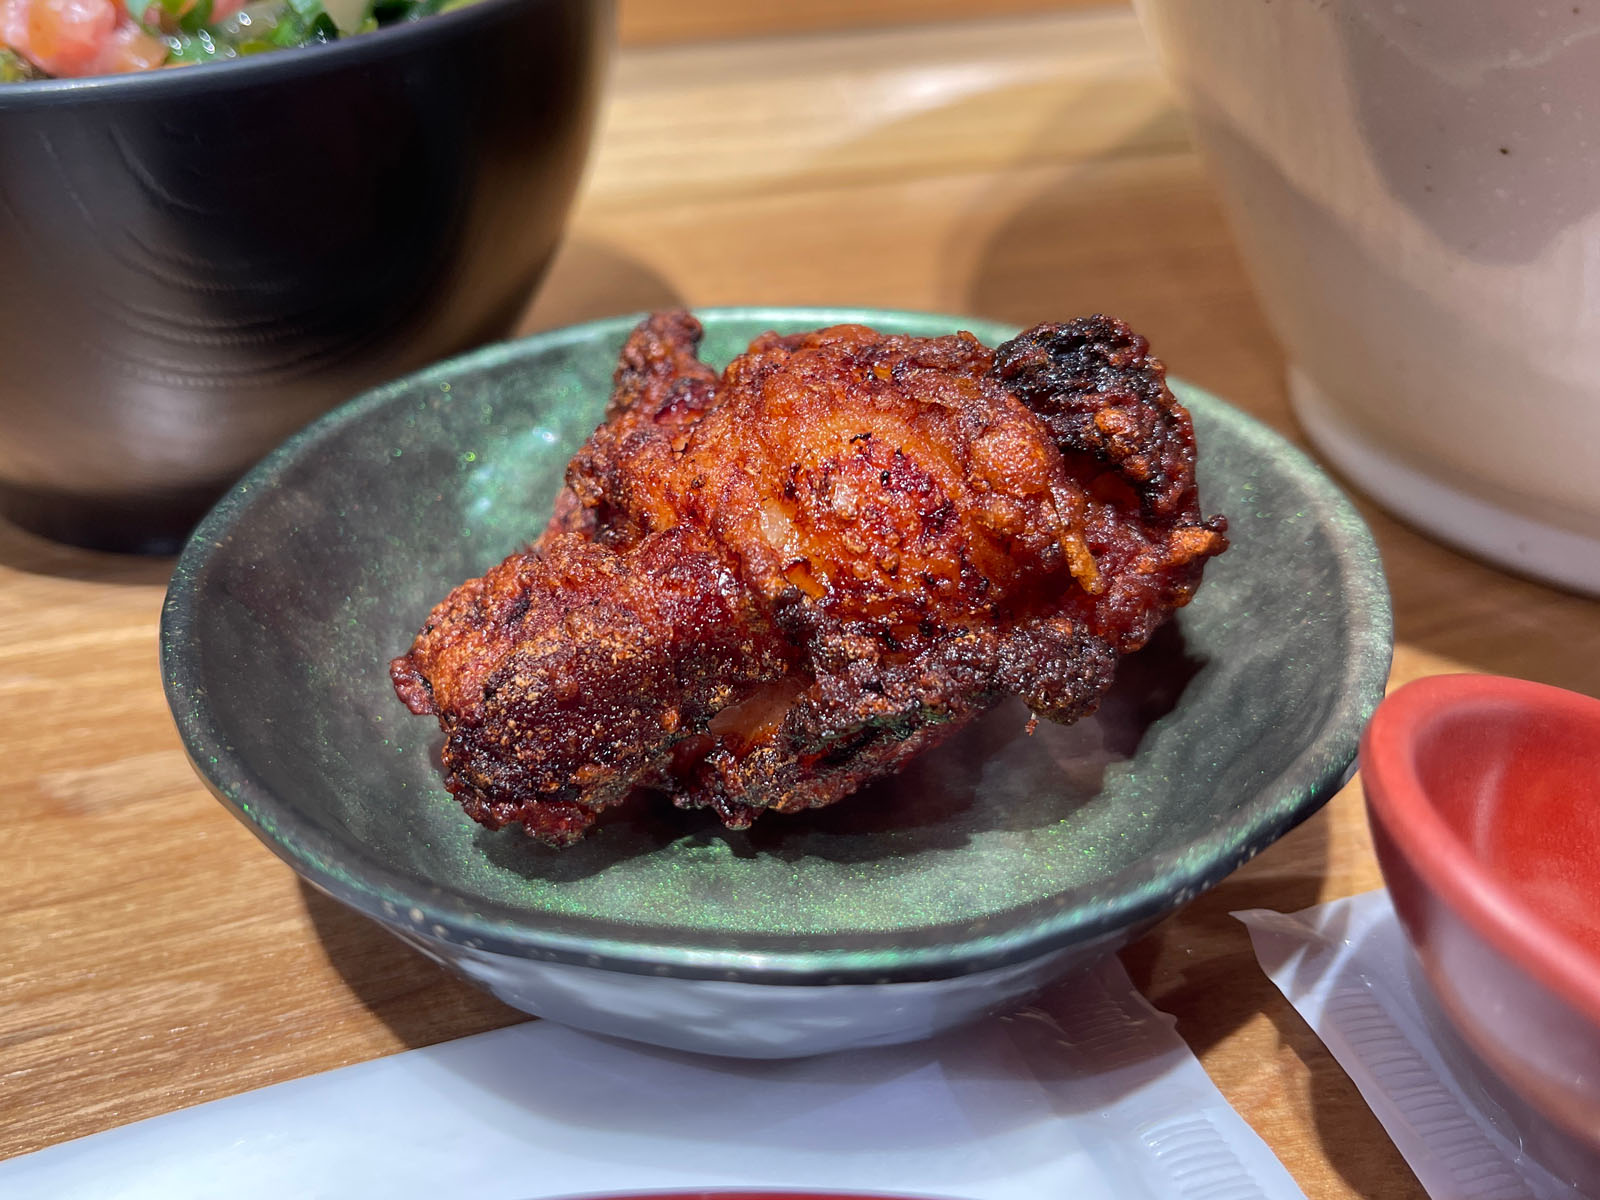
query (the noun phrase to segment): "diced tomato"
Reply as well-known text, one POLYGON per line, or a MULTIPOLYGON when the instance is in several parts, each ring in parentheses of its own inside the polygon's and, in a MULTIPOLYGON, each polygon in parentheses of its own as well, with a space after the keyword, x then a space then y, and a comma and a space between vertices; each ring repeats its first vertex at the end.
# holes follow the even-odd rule
POLYGON ((151 69, 165 63, 169 50, 163 41, 142 29, 124 10, 119 0, 0 0, 0 40, 51 76, 79 76, 151 69))
POLYGON ((113 0, 32 0, 27 5, 26 44, 16 47, 47 73, 58 76, 74 76, 92 73, 118 23, 119 13, 113 0))
POLYGON ((29 0, 0 0, 0 44, 21 52, 21 48, 26 39, 27 20, 29 0))
POLYGON ((166 42, 146 32, 130 19, 124 19, 108 40, 95 66, 95 73, 120 73, 152 69, 161 65, 166 61, 169 51, 166 42))

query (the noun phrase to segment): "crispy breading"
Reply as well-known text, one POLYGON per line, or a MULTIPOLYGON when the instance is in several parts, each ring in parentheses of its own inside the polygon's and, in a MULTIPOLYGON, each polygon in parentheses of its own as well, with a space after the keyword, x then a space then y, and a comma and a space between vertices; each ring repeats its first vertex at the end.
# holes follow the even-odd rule
POLYGON ((537 544, 447 597, 391 673, 411 710, 440 717, 449 787, 473 818, 495 829, 512 822, 553 845, 580 837, 600 812, 643 785, 668 791, 681 807, 712 807, 729 826, 744 827, 765 809, 788 813, 831 803, 896 767, 1002 698, 1019 695, 1039 717, 1067 723, 1093 710, 1121 655, 1138 649, 1198 585, 1205 560, 1226 549, 1225 521, 1198 513, 1192 426, 1143 339, 1109 317, 1036 327, 992 351, 966 333, 923 340, 846 325, 794 336, 763 335, 719 377, 696 358, 701 327, 683 312, 644 321, 625 346, 606 420, 572 460, 554 516, 537 544))

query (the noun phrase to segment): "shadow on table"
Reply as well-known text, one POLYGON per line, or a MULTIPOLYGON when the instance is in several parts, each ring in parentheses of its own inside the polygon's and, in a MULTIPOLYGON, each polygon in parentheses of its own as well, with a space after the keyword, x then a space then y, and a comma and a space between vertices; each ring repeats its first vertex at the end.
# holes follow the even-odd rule
POLYGON ((398 940, 373 921, 330 898, 301 880, 299 884, 302 903, 330 964, 337 970, 353 994, 408 1048, 416 1048, 525 1021, 529 1018, 453 975, 398 940))
POLYGON ((1405 1160, 1352 1081, 1291 1004, 1273 989, 1272 1001, 1263 1008, 1276 1030, 1280 1041, 1294 1052, 1307 1069, 1305 1087, 1311 1099, 1311 1115, 1324 1157, 1355 1194, 1370 1200, 1412 1200, 1426 1195, 1405 1160))
POLYGON ((1600 622, 1594 600, 1521 577, 1469 557, 1431 539, 1387 514, 1330 467, 1325 467, 1356 504, 1372 530, 1388 564, 1398 644, 1450 660, 1449 664, 1427 665, 1427 673, 1460 665, 1479 671, 1537 681, 1600 697, 1600 622))
POLYGON ((166 586, 176 561, 174 557, 108 553, 88 550, 49 541, 0 518, 0 567, 28 574, 90 583, 129 586, 166 586))
POLYGON ((686 307, 687 302, 664 276, 615 247, 590 238, 576 237, 565 242, 559 250, 544 281, 517 324, 519 335, 622 314, 686 307))

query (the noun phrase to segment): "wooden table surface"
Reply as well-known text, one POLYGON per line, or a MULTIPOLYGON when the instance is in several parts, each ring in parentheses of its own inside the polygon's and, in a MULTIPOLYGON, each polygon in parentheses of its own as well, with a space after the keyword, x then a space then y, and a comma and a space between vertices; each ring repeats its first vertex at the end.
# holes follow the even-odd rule
MULTIPOLYGON (((943 310, 1023 323, 1105 309, 1145 332, 1173 370, 1298 437, 1284 404, 1283 365, 1182 123, 1130 14, 1111 10, 988 18, 975 23, 627 49, 614 70, 609 112, 568 242, 524 323, 529 330, 647 306, 752 302, 858 304, 943 310)), ((162 698, 156 663, 157 616, 171 564, 57 548, 0 525, 0 1157, 221 1096, 519 1020, 519 1015, 451 978, 370 924, 306 889, 203 790, 187 766, 162 698)), ((1178 1025, 1225 1094, 1275 1150, 1310 1198, 1419 1197, 1420 1189, 1349 1081, 1256 967, 1243 929, 1226 915, 1238 907, 1298 908, 1379 885, 1356 784, 1301 828, 1124 953, 1135 980, 1178 1025)), ((1439 547, 1362 503, 1381 544, 1397 607, 1396 681, 1462 668, 1517 675, 1600 695, 1600 605, 1508 576, 1439 547)))

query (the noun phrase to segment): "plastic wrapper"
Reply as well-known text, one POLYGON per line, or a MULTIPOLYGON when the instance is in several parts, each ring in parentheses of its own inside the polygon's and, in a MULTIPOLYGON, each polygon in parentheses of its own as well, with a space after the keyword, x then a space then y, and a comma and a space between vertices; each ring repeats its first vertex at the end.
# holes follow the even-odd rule
POLYGON ((742 1061, 699 1057, 599 1038, 537 1021, 261 1089, 63 1144, 0 1164, 0 1194, 11 1200, 41 1198, 338 1197, 432 1200, 442 1195, 519 1200, 649 1189, 788 1188, 861 1191, 968 1200, 1304 1200, 1272 1153, 1223 1099, 1165 1016, 1150 1007, 1113 958, 1011 1017, 992 1018, 926 1043, 791 1061, 742 1061))
POLYGON ((1248 926, 1259 964, 1349 1075, 1433 1200, 1592 1200, 1600 1195, 1600 1158, 1548 1123, 1501 1083, 1457 1035, 1434 1000, 1384 889, 1287 914, 1260 909, 1234 914, 1248 926))

